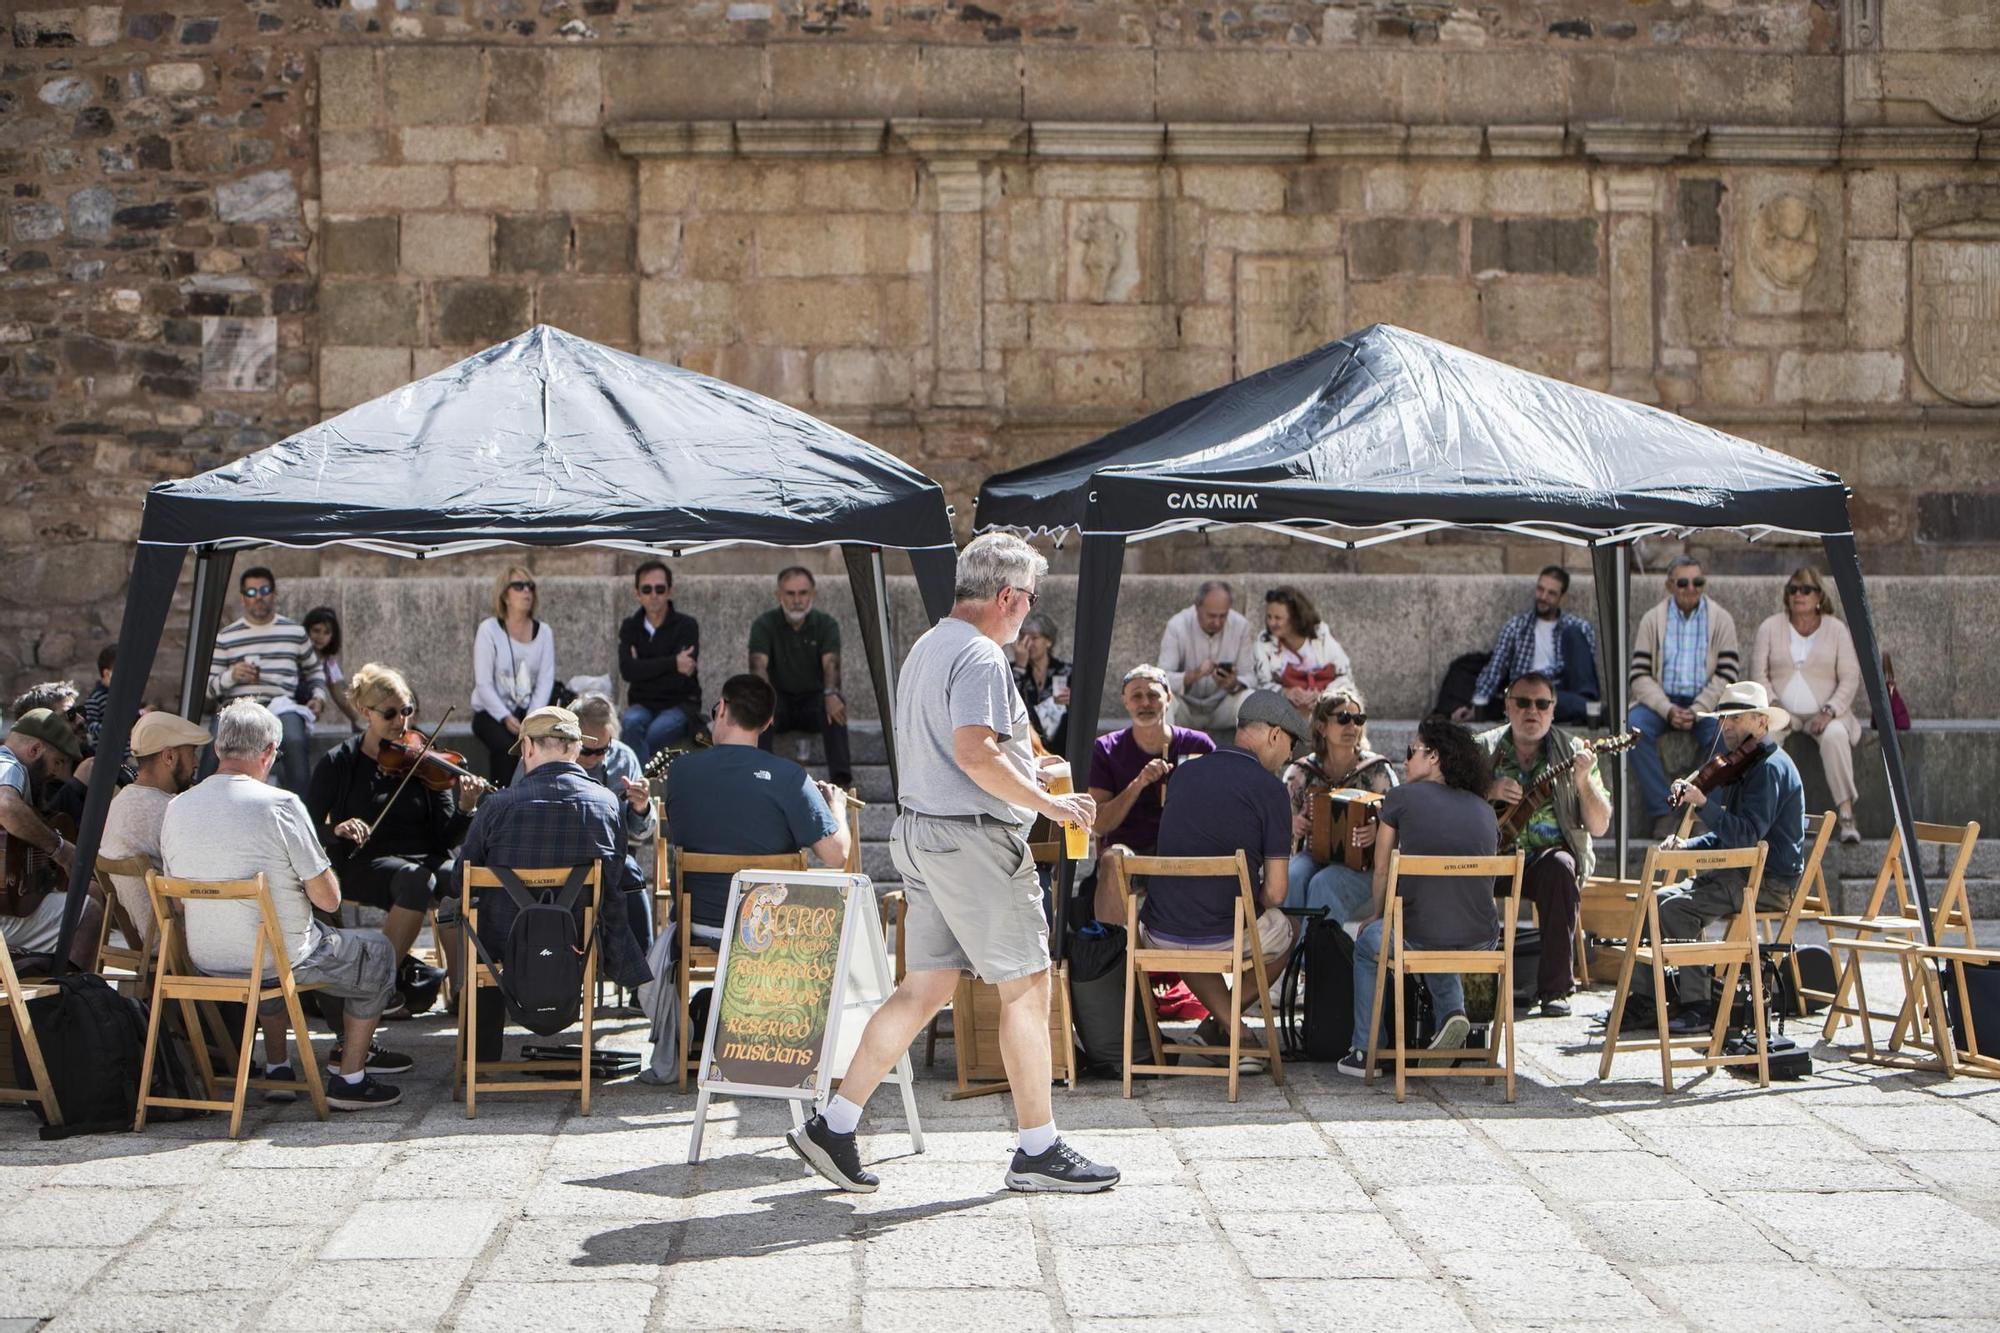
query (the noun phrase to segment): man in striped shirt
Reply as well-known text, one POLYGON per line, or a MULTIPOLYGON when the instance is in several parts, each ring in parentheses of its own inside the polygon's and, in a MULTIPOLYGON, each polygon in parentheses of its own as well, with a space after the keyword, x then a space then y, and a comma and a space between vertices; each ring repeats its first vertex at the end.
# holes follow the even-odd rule
POLYGON ((329 701, 324 671, 304 626, 275 612, 276 583, 271 570, 260 566, 245 570, 238 580, 244 614, 218 633, 207 691, 217 711, 236 699, 249 698, 265 703, 279 718, 284 731, 278 762, 272 773, 280 786, 303 798, 307 787, 310 767, 310 728, 329 701))

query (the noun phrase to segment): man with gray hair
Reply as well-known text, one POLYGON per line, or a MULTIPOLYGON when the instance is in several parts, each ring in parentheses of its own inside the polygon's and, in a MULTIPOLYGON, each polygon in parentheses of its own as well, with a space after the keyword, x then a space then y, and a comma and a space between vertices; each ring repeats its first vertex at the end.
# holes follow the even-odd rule
POLYGON ((859 1163, 855 1133, 867 1099, 968 972, 997 988, 1000 999, 999 1041, 1021 1130, 1005 1185, 1019 1191, 1097 1192, 1118 1182, 1118 1170, 1089 1161, 1057 1137, 1050 1097, 1048 924, 1026 832, 1036 813, 1059 823, 1091 826, 1096 806, 1088 795, 1051 795, 1043 774, 1058 759, 1035 760, 1027 715, 1005 653, 1035 602, 1047 561, 1017 536, 995 533, 972 540, 959 554, 953 612, 916 641, 899 676, 894 718, 901 793, 890 845, 906 894, 906 977, 869 1022, 835 1099, 786 1139, 815 1171, 845 1191, 874 1192, 880 1181, 859 1163))
POLYGON ((1655 838, 1673 834, 1680 816, 1670 805, 1668 781, 1657 743, 1670 729, 1692 732, 1702 761, 1714 751, 1719 732, 1717 722, 1707 715, 1727 687, 1738 681, 1740 666, 1736 627, 1728 611, 1705 595, 1707 581, 1700 560, 1684 552, 1670 562, 1665 581, 1666 596, 1644 614, 1633 637, 1629 677, 1630 708, 1627 725, 1639 731, 1641 738, 1631 753, 1630 767, 1655 838))
POLYGON ((1183 726, 1205 731, 1232 730, 1253 671, 1255 635, 1245 617, 1232 608, 1233 590, 1225 580, 1207 580, 1199 586, 1194 603, 1175 614, 1165 628, 1157 661, 1171 678, 1177 699, 1173 720, 1183 726))
MULTIPOLYGON (((370 1071, 407 1071, 412 1060, 372 1045, 375 1028, 395 989, 396 951, 380 930, 330 928, 315 918, 314 909, 330 914, 341 908, 342 891, 302 800, 283 788, 266 785, 283 741, 282 721, 258 700, 246 698, 227 704, 216 717, 216 773, 170 801, 161 825, 160 844, 165 873, 174 878, 208 881, 243 880, 263 874, 295 980, 344 1003, 340 1042, 331 1055, 334 1072, 326 1083, 329 1106, 355 1112, 400 1101, 399 1089, 376 1080, 370 1071)), ((186 950, 196 969, 215 975, 247 974, 258 949, 259 914, 255 903, 189 901, 185 906, 186 950)), ((268 1079, 290 1080, 286 1016, 281 1000, 261 1007, 268 1079)), ((310 1033, 297 1033, 301 1058, 311 1058, 310 1033)), ((266 1093, 269 1100, 292 1100, 293 1093, 266 1093)))

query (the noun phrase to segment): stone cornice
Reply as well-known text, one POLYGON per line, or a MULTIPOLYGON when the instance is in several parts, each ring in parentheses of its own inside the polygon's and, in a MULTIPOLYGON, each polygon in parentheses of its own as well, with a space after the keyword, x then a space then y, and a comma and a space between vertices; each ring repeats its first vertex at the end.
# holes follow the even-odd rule
POLYGON ((895 120, 863 119, 630 122, 606 127, 605 134, 621 153, 634 158, 704 156, 840 158, 900 151, 928 159, 984 160, 1025 154, 1032 160, 1127 162, 1283 163, 1325 158, 1445 160, 1508 159, 1576 159, 1639 166, 1698 161, 1722 164, 1819 165, 2000 160, 2000 130, 1929 127, 1712 126, 1689 124, 1594 123, 1581 125, 1408 126, 1399 124, 1077 122, 901 118, 895 120))

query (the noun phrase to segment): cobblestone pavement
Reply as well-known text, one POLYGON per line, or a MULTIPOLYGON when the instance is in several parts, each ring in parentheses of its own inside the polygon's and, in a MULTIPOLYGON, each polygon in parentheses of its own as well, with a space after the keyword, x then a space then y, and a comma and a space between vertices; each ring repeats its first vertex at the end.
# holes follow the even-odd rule
MULTIPOLYGON (((625 1082, 602 1088, 590 1118, 559 1096, 491 1096, 471 1122, 447 1094, 451 1036, 436 1016, 390 1029, 420 1061, 397 1108, 316 1123, 305 1106, 256 1109, 237 1144, 211 1118, 125 1135, 40 1143, 18 1113, 0 1120, 0 1329, 427 1329, 915 1329, 1520 1328, 1993 1329, 2000 1298, 2000 1085, 1868 1069, 1827 1048, 1811 1081, 1762 1089, 1724 1073, 1663 1097, 1651 1052, 1622 1056, 1604 1084, 1584 1016, 1604 1006, 1584 996, 1574 1019, 1523 1022, 1518 1103, 1476 1080, 1414 1089, 1405 1105, 1324 1065, 1293 1064, 1285 1088, 1249 1077, 1235 1107, 1216 1080, 1176 1080, 1123 1101, 1114 1081, 1087 1082, 1056 1100, 1061 1128, 1083 1149, 1123 1167, 1122 1187, 1090 1198, 1012 1196, 999 1187, 1010 1139, 1005 1098, 948 1103, 950 1045, 920 1086, 928 1152, 911 1156, 892 1088, 879 1097, 863 1149, 884 1177, 875 1196, 830 1194, 778 1142, 787 1117, 777 1103, 719 1102, 701 1166, 685 1166, 693 1097, 625 1082)), ((630 1023, 612 1024, 614 1045, 640 1044, 630 1023)))

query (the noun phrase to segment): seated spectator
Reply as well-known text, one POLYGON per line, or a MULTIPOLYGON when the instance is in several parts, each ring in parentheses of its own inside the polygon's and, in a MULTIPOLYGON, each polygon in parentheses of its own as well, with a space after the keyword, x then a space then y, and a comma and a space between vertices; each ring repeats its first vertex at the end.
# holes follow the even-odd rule
MULTIPOLYGON (((44 707, 19 713, 0 746, 0 826, 10 843, 16 839, 47 855, 57 873, 48 878, 45 896, 24 901, 19 915, 0 915, 0 933, 10 951, 18 955, 52 954, 59 941, 68 879, 73 864, 74 846, 45 820, 46 790, 67 781, 83 752, 70 723, 44 707)), ((69 959, 80 968, 93 968, 103 907, 94 896, 73 936, 69 959)))
POLYGON ((1092 751, 1087 792, 1096 802, 1095 832, 1101 845, 1122 844, 1141 856, 1154 854, 1160 833, 1162 809, 1170 775, 1183 760, 1215 751, 1215 742, 1204 732, 1170 725, 1167 720, 1174 695, 1166 673, 1156 666, 1140 665, 1124 674, 1120 698, 1133 724, 1098 739, 1092 751))
POLYGON ((1828 785, 1837 807, 1840 842, 1851 845, 1861 842, 1853 811, 1857 794, 1852 753, 1863 731, 1853 707, 1861 682, 1858 659, 1848 627, 1833 613, 1831 600, 1816 570, 1808 566, 1797 569, 1785 585, 1783 610, 1760 622, 1753 646, 1749 677, 1765 686, 1769 696, 1789 712, 1793 730, 1817 745, 1828 785))
POLYGON ((1717 722, 1705 715, 1740 673, 1736 629, 1730 613, 1705 595, 1706 580, 1699 560, 1684 554, 1671 561, 1666 577, 1666 597, 1643 615, 1634 637, 1628 684, 1632 702, 1627 722, 1641 734, 1630 755, 1630 769, 1655 839, 1673 835, 1681 815, 1670 806, 1668 780, 1657 742, 1669 730, 1692 731, 1703 759, 1713 751, 1718 734, 1717 722))
MULTIPOLYGON (((1295 710, 1274 692, 1253 691, 1240 701, 1234 743, 1190 759, 1176 772, 1159 835, 1158 856, 1211 857, 1246 852, 1260 913, 1250 946, 1262 949, 1266 974, 1273 983, 1286 964, 1295 937, 1291 921, 1281 910, 1287 894, 1287 863, 1291 845, 1291 807, 1284 785, 1278 778, 1307 729, 1295 710)), ((1235 876, 1207 879, 1181 878, 1161 881, 1148 892, 1140 912, 1141 945, 1152 948, 1228 949, 1232 943, 1235 905, 1241 896, 1235 876)), ((1227 1015, 1230 1004, 1228 981, 1218 974, 1187 974, 1182 978, 1211 1014, 1197 1030, 1198 1041, 1226 1047, 1229 1035, 1216 1015, 1227 1015)), ((1099 915, 1118 911, 1100 888, 1099 915)), ((1261 1072, 1264 1061, 1246 1056, 1242 1068, 1261 1072)), ((1262 1043, 1245 1033, 1243 1046, 1260 1048, 1262 1043)), ((1257 998, 1244 1000, 1246 1011, 1257 998)))
MULTIPOLYGON (((758 738, 770 725, 775 701, 769 682, 745 673, 726 680, 710 721, 714 744, 678 759, 667 772, 665 800, 666 835, 675 848, 690 852, 727 855, 785 854, 809 848, 823 866, 844 865, 850 844, 845 791, 816 781, 797 763, 759 750, 758 738)), ((722 926, 727 906, 729 876, 696 874, 685 883, 692 900, 692 925, 711 934, 722 926)))
POLYGON ((94 760, 94 746, 74 681, 59 680, 38 683, 15 698, 11 707, 11 716, 22 718, 37 710, 45 710, 65 724, 76 741, 79 757, 66 773, 36 787, 38 807, 45 816, 60 816, 80 827, 87 798, 87 785, 94 760))
MULTIPOLYGON (((409 1069, 414 1062, 373 1045, 374 1031, 395 990, 396 951, 380 930, 329 928, 313 914, 338 912, 342 901, 340 886, 302 800, 267 783, 284 737, 281 721, 253 696, 226 705, 216 717, 217 773, 170 801, 160 831, 165 874, 178 878, 210 881, 241 880, 263 873, 296 982, 321 986, 324 996, 342 1001, 341 1039, 332 1052, 327 1098, 335 1109, 355 1111, 394 1105, 402 1096, 396 1087, 376 1080, 371 1070, 409 1069)), ((257 948, 258 910, 253 903, 195 901, 184 904, 187 951, 195 968, 215 976, 248 973, 257 948)), ((294 1078, 287 1047, 288 1019, 280 999, 261 1008, 268 1079, 294 1078)), ((309 1033, 298 1033, 300 1059, 312 1058, 309 1033)), ((267 983, 272 965, 267 953, 263 962, 267 983)))
MULTIPOLYGON (((119 791, 107 809, 99 855, 112 860, 144 856, 155 869, 162 869, 161 828, 171 799, 194 785, 200 762, 199 751, 212 740, 204 728, 170 712, 154 711, 141 716, 130 732, 130 746, 138 764, 136 780, 119 791)), ((112 887, 141 939, 129 942, 136 947, 150 947, 155 931, 149 893, 142 877, 112 876, 112 887)))
MULTIPOLYGON (((579 764, 582 730, 574 713, 562 707, 544 706, 521 718, 520 767, 515 783, 482 799, 459 853, 461 864, 514 869, 549 869, 599 863, 604 907, 599 913, 600 973, 622 987, 636 987, 651 979, 644 950, 630 931, 631 912, 618 910, 616 895, 624 889, 624 840, 616 799, 579 764)), ((507 893, 488 891, 477 902, 479 939, 490 954, 499 954, 518 911, 507 893)), ((504 1042, 506 1007, 496 999, 480 1005, 474 1041, 478 1060, 499 1060, 504 1042)), ((584 904, 575 906, 580 928, 584 904)))
POLYGON ((579 763, 586 773, 620 800, 620 812, 627 850, 623 878, 633 937, 644 945, 652 941, 653 915, 650 895, 644 891, 650 869, 656 864, 652 845, 659 831, 659 817, 651 796, 651 788, 633 751, 619 739, 619 721, 616 706, 608 696, 594 693, 581 696, 573 705, 581 731, 579 763))
POLYGON ((622 729, 643 766, 656 751, 678 744, 698 728, 701 694, 698 673, 699 630, 696 620, 675 610, 671 601, 673 583, 669 568, 659 560, 648 560, 635 571, 635 590, 640 607, 620 625, 618 655, 620 677, 628 683, 628 705, 622 717, 622 729))
POLYGON ((310 641, 320 660, 330 698, 356 731, 366 725, 362 715, 352 702, 342 663, 343 636, 340 622, 334 609, 328 605, 311 609, 302 620, 310 641))
POLYGON ((1590 621, 1562 610, 1571 577, 1563 567, 1553 564, 1541 570, 1533 593, 1533 609, 1521 612, 1504 623, 1475 686, 1471 705, 1454 710, 1453 720, 1491 719, 1500 716, 1498 702, 1501 689, 1531 671, 1553 680, 1556 690, 1556 723, 1593 722, 1600 693, 1595 656, 1595 631, 1590 621))
POLYGON ((1255 677, 1255 637, 1245 617, 1233 609, 1233 588, 1223 580, 1209 580, 1200 584, 1193 604, 1178 611, 1167 623, 1161 641, 1159 661, 1176 692, 1175 722, 1206 731, 1227 731, 1235 726, 1236 710, 1255 677))
POLYGON ((276 580, 270 569, 259 566, 244 571, 238 580, 244 614, 217 633, 207 691, 218 708, 239 699, 249 699, 267 707, 280 721, 284 733, 277 779, 286 790, 303 798, 310 775, 310 728, 328 703, 325 675, 304 626, 276 613, 276 580))
POLYGON ((493 613, 477 626, 474 645, 473 731, 487 751, 487 776, 498 787, 511 781, 516 768, 515 746, 521 720, 530 710, 549 704, 556 681, 556 663, 552 629, 536 618, 539 590, 531 572, 521 565, 511 565, 498 577, 493 594, 493 613))
MULTIPOLYGON (((1320 791, 1357 790, 1386 794, 1398 784, 1390 759, 1369 749, 1366 738, 1367 713, 1359 690, 1347 685, 1326 692, 1314 706, 1307 729, 1313 751, 1290 766, 1284 777, 1293 806, 1294 850, 1289 866, 1287 908, 1325 908, 1340 924, 1352 923, 1365 915, 1372 889, 1372 876, 1368 870, 1350 868, 1337 858, 1324 866, 1314 860, 1310 847, 1310 818, 1313 793, 1320 791)), ((1373 847, 1377 826, 1371 821, 1355 830, 1355 846, 1373 847)))
POLYGON ((83 703, 82 708, 88 743, 94 748, 101 727, 103 711, 108 701, 109 690, 118 647, 114 642, 101 649, 97 659, 98 678, 83 703))
MULTIPOLYGON (((1444 717, 1424 720, 1409 751, 1404 784, 1387 795, 1380 810, 1372 898, 1365 922, 1355 938, 1352 1051, 1336 1066, 1342 1074, 1365 1075, 1370 1035, 1376 1028, 1375 989, 1383 945, 1389 866, 1395 850, 1414 855, 1493 856, 1497 846, 1497 820, 1484 795, 1488 775, 1483 753, 1466 729, 1444 717)), ((1496 947, 1502 932, 1491 880, 1407 875, 1399 878, 1405 944, 1414 950, 1489 949, 1496 947)), ((1455 973, 1422 973, 1439 1022, 1431 1050, 1462 1049, 1470 1030, 1461 978, 1455 973)))
POLYGON ((1305 593, 1292 585, 1280 585, 1265 594, 1265 628, 1253 646, 1253 683, 1256 688, 1277 690, 1305 719, 1319 696, 1330 688, 1355 685, 1346 653, 1305 593))
POLYGON ((1071 672, 1070 664, 1053 655, 1058 632, 1054 620, 1043 612, 1031 612, 1023 621, 1017 645, 1023 652, 1022 662, 1013 669, 1016 687, 1027 707, 1031 729, 1046 753, 1060 755, 1066 753, 1071 672))
POLYGON ((830 779, 838 787, 851 787, 853 780, 846 707, 841 690, 841 630, 834 617, 813 607, 817 585, 810 571, 797 565, 780 572, 777 581, 778 606, 764 612, 750 626, 747 657, 750 673, 766 680, 774 688, 775 704, 772 726, 759 736, 760 747, 770 752, 778 731, 810 731, 822 737, 830 779))

